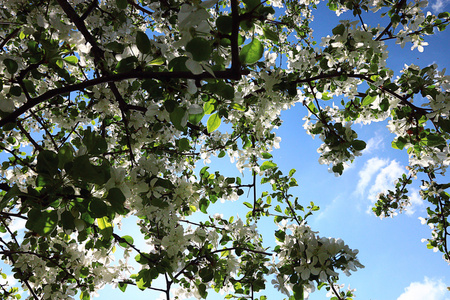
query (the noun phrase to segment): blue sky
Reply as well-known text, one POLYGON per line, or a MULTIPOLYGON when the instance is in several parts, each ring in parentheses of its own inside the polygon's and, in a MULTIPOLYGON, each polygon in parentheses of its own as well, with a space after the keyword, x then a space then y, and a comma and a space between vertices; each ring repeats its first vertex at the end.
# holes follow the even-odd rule
MULTIPOLYGON (((450 300, 450 293, 446 287, 450 285, 450 275, 448 266, 444 261, 441 254, 428 249, 421 239, 430 237, 430 230, 427 225, 422 225, 418 217, 425 217, 426 204, 419 198, 420 180, 416 181, 410 189, 413 205, 406 213, 390 218, 381 220, 369 211, 377 193, 392 186, 395 179, 404 172, 408 161, 406 152, 392 149, 391 144, 393 135, 389 133, 384 122, 363 126, 356 125, 354 129, 367 143, 367 147, 362 156, 357 158, 340 178, 328 172, 328 166, 319 165, 317 149, 321 143, 319 139, 313 139, 304 132, 302 119, 307 113, 305 108, 299 104, 291 109, 282 113, 283 124, 276 132, 282 139, 281 148, 274 151, 274 160, 286 174, 292 167, 297 170, 296 177, 300 186, 291 191, 306 203, 313 201, 322 208, 308 221, 313 229, 320 231, 321 236, 341 238, 352 248, 360 249, 359 259, 366 266, 349 277, 342 275, 341 283, 356 289, 357 299, 372 300, 450 300)), ((403 50, 393 42, 388 42, 388 50, 391 54, 387 65, 398 72, 405 63, 423 66, 436 63, 442 68, 448 67, 450 61, 447 50, 450 46, 450 32, 442 32, 427 39, 429 45, 422 54, 416 50, 409 52, 410 45, 406 45, 403 50)), ((119 291, 113 292, 108 288, 100 292, 100 300, 126 296, 136 300, 157 298, 160 294, 147 291, 142 292, 129 287, 137 292, 123 294, 119 291)), ((237 170, 224 159, 214 160, 210 163, 211 171, 219 170, 226 176, 239 176, 237 170)), ((315 36, 327 35, 331 28, 321 23, 334 15, 331 11, 315 16, 315 36)), ((228 216, 239 214, 239 203, 218 203, 210 209, 228 216)), ((274 223, 268 218, 268 223, 260 227, 260 231, 267 235, 269 241, 273 236, 274 223)), ((326 291, 320 291, 310 295, 311 300, 326 299, 326 291)), ((282 295, 269 288, 266 294, 269 299, 281 299, 282 295)), ((223 299, 223 296, 210 292, 208 299, 223 299)), ((242 206, 241 216, 244 217, 246 207, 242 206)), ((345 13, 340 19, 353 17, 345 13)), ((258 187, 258 195, 264 188, 258 187)))
MULTIPOLYGON (((276 132, 282 139, 281 148, 274 151, 274 160, 285 173, 294 167, 297 171, 296 176, 299 186, 291 191, 305 203, 312 201, 321 208, 309 221, 312 228, 320 232, 321 236, 341 238, 352 248, 360 249, 359 258, 365 268, 348 277, 342 275, 341 282, 356 289, 357 299, 372 300, 450 300, 450 293, 446 287, 450 285, 450 276, 449 267, 444 261, 441 254, 428 249, 421 239, 430 237, 430 230, 427 225, 422 225, 418 217, 425 217, 426 204, 418 196, 420 180, 416 181, 410 190, 413 201, 413 205, 409 211, 394 218, 380 220, 369 211, 378 192, 393 186, 393 181, 406 170, 407 160, 407 152, 391 149, 392 136, 388 131, 384 122, 362 127, 357 125, 353 128, 367 143, 368 147, 339 178, 328 172, 328 166, 319 165, 317 149, 321 143, 319 139, 313 139, 304 132, 302 119, 307 113, 305 108, 299 104, 282 114, 283 124, 276 132)), ((397 71, 406 63, 412 63, 424 66, 436 62, 441 69, 449 66, 450 31, 427 38, 428 45, 423 54, 415 50, 409 52, 409 44, 399 53, 400 47, 391 42, 388 49, 391 54, 387 65, 397 71)), ((129 287, 126 293, 108 287, 98 292, 100 300, 129 298, 135 300, 156 299, 160 294, 149 291, 140 292, 137 288, 129 287)), ((336 19, 328 23, 333 13, 327 12, 316 16, 314 24, 316 37, 328 34, 337 23, 336 19)), ((226 216, 236 215, 237 208, 242 207, 241 217, 245 216, 245 207, 239 203, 246 200, 241 199, 236 202, 223 204, 219 202, 209 210, 214 214, 214 209, 226 216)), ((227 157, 210 164, 212 170, 220 170, 224 175, 239 176, 238 172, 233 165, 229 164, 227 157)), ((273 237, 273 222, 268 218, 268 224, 260 228, 270 241, 273 237)), ((325 299, 326 290, 309 295, 311 300, 325 299)), ((281 299, 282 295, 268 288, 268 299, 281 299)), ((439 0, 429 5, 442 6, 448 10, 448 1, 439 0)), ((123 234, 133 235, 129 231, 132 226, 123 226, 123 234)), ((211 292, 209 299, 222 299, 224 297, 211 292)), ((351 14, 343 14, 340 19, 352 18, 351 14)), ((144 243, 135 239, 137 246, 145 247, 144 243)), ((258 187, 258 195, 264 188, 258 187)))

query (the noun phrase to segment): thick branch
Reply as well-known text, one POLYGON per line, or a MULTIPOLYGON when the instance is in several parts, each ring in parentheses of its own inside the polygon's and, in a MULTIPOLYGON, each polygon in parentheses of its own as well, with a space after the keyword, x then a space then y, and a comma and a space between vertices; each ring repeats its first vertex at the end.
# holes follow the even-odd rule
POLYGON ((30 109, 39 104, 56 96, 70 93, 76 91, 81 91, 89 87, 105 83, 117 82, 129 79, 145 79, 149 78, 161 80, 167 80, 175 78, 190 79, 200 80, 217 78, 222 79, 233 79, 237 80, 241 77, 235 75, 231 69, 215 72, 214 76, 207 72, 195 75, 188 71, 172 72, 153 72, 133 71, 125 73, 104 76, 79 83, 47 91, 43 94, 30 100, 10 114, 0 120, 0 127, 1 127, 10 122, 15 122, 17 118, 30 109))

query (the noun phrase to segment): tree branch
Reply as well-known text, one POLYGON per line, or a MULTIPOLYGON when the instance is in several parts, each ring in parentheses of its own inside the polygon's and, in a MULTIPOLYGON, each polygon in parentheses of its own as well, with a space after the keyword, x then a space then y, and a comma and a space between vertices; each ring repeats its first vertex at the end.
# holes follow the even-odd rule
MULTIPOLYGON (((136 71, 132 71, 118 74, 108 75, 59 88, 52 89, 37 97, 32 98, 16 110, 0 120, 0 127, 1 127, 10 122, 15 122, 17 118, 30 109, 39 104, 56 96, 67 94, 74 91, 81 91, 89 87, 101 84, 121 81, 129 79, 150 79, 167 80, 176 78, 200 80, 207 79, 227 79, 236 80, 240 79, 240 76, 236 76, 231 69, 226 69, 228 70, 214 72, 214 75, 207 72, 195 75, 188 71, 172 72, 158 72, 136 71)), ((249 72, 242 72, 243 76, 249 72)))

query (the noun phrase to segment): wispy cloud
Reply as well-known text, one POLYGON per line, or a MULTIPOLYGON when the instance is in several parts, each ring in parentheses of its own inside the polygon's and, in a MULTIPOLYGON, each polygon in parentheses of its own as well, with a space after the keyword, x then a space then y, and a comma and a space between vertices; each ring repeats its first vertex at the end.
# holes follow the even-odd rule
POLYGON ((405 288, 405 291, 396 300, 421 300, 425 299, 430 300, 450 300, 450 294, 447 290, 446 285, 440 280, 435 280, 425 277, 423 282, 412 282, 409 286, 405 288))
POLYGON ((394 187, 394 182, 403 174, 405 169, 396 160, 392 160, 386 167, 383 167, 377 175, 374 182, 371 187, 368 193, 368 199, 373 203, 375 203, 377 198, 378 193, 379 193, 394 187))
MULTIPOLYGON (((12 232, 24 230, 25 228, 26 220, 17 218, 16 219, 15 218, 11 224, 9 224, 9 228, 12 232)), ((6 235, 9 235, 9 233, 0 233, 0 237, 2 237, 6 235)), ((21 238, 20 234, 18 238, 21 239, 22 237, 21 238)))
POLYGON ((410 195, 410 204, 406 209, 406 215, 410 216, 414 214, 415 213, 417 209, 419 209, 424 206, 424 202, 422 198, 420 197, 419 192, 417 189, 412 189, 410 195))
POLYGON ((387 159, 381 159, 377 157, 376 157, 369 159, 365 164, 363 168, 359 173, 359 179, 355 192, 357 195, 361 196, 364 194, 365 190, 375 173, 376 173, 390 161, 387 159))
POLYGON ((436 2, 431 5, 432 10, 435 12, 441 12, 443 11, 445 6, 447 6, 450 2, 450 0, 436 0, 436 2))
POLYGON ((376 133, 376 135, 368 140, 366 147, 363 151, 363 154, 370 153, 374 152, 375 150, 380 149, 383 145, 383 140, 382 136, 376 133))

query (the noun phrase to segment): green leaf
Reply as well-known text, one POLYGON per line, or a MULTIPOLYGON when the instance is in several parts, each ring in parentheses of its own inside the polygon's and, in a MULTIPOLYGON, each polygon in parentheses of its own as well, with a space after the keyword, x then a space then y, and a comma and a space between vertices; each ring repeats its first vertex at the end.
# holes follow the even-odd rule
POLYGON ((262 157, 265 159, 269 159, 273 157, 272 154, 268 153, 264 152, 266 153, 262 153, 262 157))
POLYGON ((184 71, 189 71, 185 64, 186 62, 189 58, 185 56, 180 56, 182 57, 177 57, 173 59, 169 62, 168 67, 169 71, 175 72, 184 71))
POLYGON ((67 169, 70 175, 81 180, 85 182, 89 182, 101 185, 106 183, 109 179, 111 177, 109 165, 105 161, 99 166, 95 166, 90 163, 88 155, 81 155, 83 156, 76 157, 72 163, 66 164, 71 166, 67 169))
POLYGON ((261 1, 259 0, 243 0, 243 1, 245 4, 247 8, 247 11, 251 11, 261 4, 261 1))
POLYGON ((97 223, 100 230, 100 232, 105 240, 109 240, 111 237, 113 233, 113 225, 109 222, 109 218, 105 216, 104 217, 98 218, 97 219, 97 223))
POLYGON ((61 69, 65 68, 64 67, 64 61, 60 58, 58 58, 54 61, 57 66, 61 69))
POLYGON ((90 127, 88 127, 84 132, 83 143, 86 147, 88 152, 93 155, 100 155, 107 151, 107 146, 106 139, 100 135, 93 131, 92 132, 90 127))
POLYGON ((163 65, 165 63, 165 59, 161 56, 155 58, 149 62, 149 65, 163 65))
POLYGON ((100 230, 103 230, 108 228, 112 228, 112 224, 109 221, 108 217, 97 218, 97 223, 100 230))
POLYGON ((130 56, 119 61, 115 68, 118 73, 121 73, 128 72, 135 69, 136 64, 138 63, 138 59, 136 57, 132 56, 130 56))
POLYGON ((186 114, 186 109, 182 107, 177 106, 170 114, 170 119, 175 128, 181 131, 183 131, 187 123, 187 118, 185 118, 186 114))
POLYGON ((90 300, 90 296, 88 291, 82 291, 80 295, 80 300, 90 300))
POLYGON ((440 117, 437 123, 438 123, 439 127, 443 130, 448 133, 450 133, 450 121, 449 119, 445 119, 442 117, 440 117))
POLYGON ((89 209, 90 213, 93 218, 101 218, 107 215, 107 206, 105 202, 97 198, 95 198, 91 200, 89 204, 89 209))
POLYGON ((28 214, 28 219, 25 225, 26 228, 42 236, 45 236, 49 234, 53 231, 57 224, 58 219, 58 215, 56 210, 49 210, 41 211, 38 209, 32 208, 28 214))
POLYGON ((293 289, 294 299, 297 300, 304 300, 304 289, 302 284, 294 284, 293 289))
POLYGON ((217 18, 216 23, 216 24, 218 31, 224 34, 230 34, 232 31, 232 26, 233 22, 232 17, 228 16, 221 16, 217 18))
POLYGON ((123 292, 125 292, 128 285, 125 283, 121 282, 118 284, 118 288, 123 292))
POLYGON ((262 58, 264 50, 264 48, 262 44, 258 39, 254 38, 253 39, 249 44, 248 44, 243 47, 239 55, 241 63, 244 64, 250 65, 255 63, 260 59, 262 58))
POLYGON ((118 8, 122 10, 127 8, 128 2, 127 0, 116 0, 116 4, 118 8))
POLYGON ((274 168, 278 165, 276 164, 271 161, 266 161, 260 166, 260 170, 263 171, 274 168))
POLYGON ((138 49, 141 53, 145 54, 149 53, 151 49, 151 45, 150 41, 148 37, 144 32, 140 31, 138 31, 136 35, 136 44, 138 49))
POLYGON ((342 175, 344 168, 343 163, 338 163, 338 164, 333 166, 332 169, 333 172, 338 174, 341 175, 342 175))
POLYGON ((210 202, 207 198, 203 198, 199 201, 199 205, 200 211, 206 214, 207 214, 207 209, 209 206, 210 202))
POLYGON ((252 204, 251 204, 247 202, 243 202, 243 204, 247 207, 251 209, 253 208, 252 204))
POLYGON ((390 103, 389 105, 389 100, 385 98, 380 102, 380 108, 382 111, 386 111, 389 109, 390 103))
POLYGON ((178 103, 176 101, 169 99, 164 102, 164 108, 170 113, 171 113, 176 109, 174 108, 178 107, 178 103))
POLYGON ((34 84, 31 80, 25 79, 23 79, 23 82, 25 87, 28 92, 28 93, 33 94, 37 93, 36 92, 34 84))
POLYGON ((138 253, 135 257, 136 262, 138 262, 140 264, 145 265, 149 263, 149 261, 146 256, 139 254, 138 253))
POLYGON ((66 230, 75 230, 76 226, 75 225, 75 219, 70 211, 64 211, 61 215, 61 219, 62 227, 66 230))
POLYGON ((60 169, 64 169, 65 164, 69 162, 73 161, 74 157, 74 151, 72 147, 69 143, 66 143, 59 149, 58 154, 58 168, 60 169))
POLYGON ((203 280, 201 281, 206 283, 210 281, 214 278, 214 273, 212 268, 209 268, 208 267, 200 269, 199 274, 199 275, 202 279, 203 280))
POLYGON ((125 241, 119 242, 119 245, 125 248, 127 248, 134 244, 134 240, 131 236, 127 235, 120 237, 125 241))
POLYGON ((207 60, 209 59, 212 52, 212 49, 209 41, 203 38, 197 37, 195 37, 187 43, 185 48, 188 53, 189 51, 192 55, 192 58, 196 61, 202 61, 207 60))
POLYGON ((36 171, 39 173, 47 174, 52 176, 58 173, 58 167, 59 161, 58 156, 55 152, 47 150, 43 150, 41 151, 40 151, 37 158, 36 171))
POLYGON ((295 174, 296 170, 297 169, 291 169, 289 172, 289 177, 291 177, 295 174))
POLYGON ((105 45, 105 49, 106 48, 110 50, 119 54, 123 53, 124 49, 125 49, 125 45, 122 44, 116 41, 114 41, 105 45))
POLYGON ((13 198, 22 194, 22 193, 16 184, 11 189, 9 189, 5 195, 4 195, 0 201, 0 211, 2 211, 8 204, 9 200, 13 199, 13 198))
POLYGON ((446 145, 446 140, 442 137, 437 135, 431 134, 430 134, 425 138, 421 140, 426 143, 426 145, 430 147, 434 147, 442 145, 446 145))
POLYGON ((361 151, 365 149, 366 147, 366 143, 364 141, 360 140, 354 140, 352 143, 352 147, 357 151, 361 151))
POLYGON ((115 187, 116 188, 111 188, 108 192, 106 199, 111 205, 113 211, 122 215, 124 215, 128 213, 128 209, 124 208, 124 203, 126 199, 121 190, 120 189, 115 187))
POLYGON ((406 139, 402 137, 398 137, 396 140, 392 141, 392 143, 391 144, 394 149, 397 149, 402 150, 405 146, 407 142, 407 140, 406 139))
POLYGON ((203 118, 205 114, 203 113, 199 114, 190 114, 188 118, 190 123, 196 125, 200 123, 203 118))
POLYGON ((221 122, 221 120, 218 114, 216 113, 214 114, 213 114, 208 118, 207 125, 207 131, 210 133, 214 131, 220 126, 221 122))
POLYGON ((366 95, 362 102, 362 106, 366 106, 374 102, 375 101, 377 96, 372 96, 369 94, 367 95, 366 95))
POLYGON ((326 92, 325 91, 322 95, 321 99, 324 100, 330 100, 333 98, 327 95, 329 94, 326 92))
POLYGON ((199 293, 202 298, 206 299, 206 298, 208 294, 208 292, 206 290, 206 285, 202 283, 200 285, 199 283, 198 289, 199 293))
POLYGON ((282 230, 278 230, 276 231, 275 232, 275 236, 278 241, 282 242, 284 241, 286 236, 286 232, 282 230))
POLYGON ((187 138, 183 138, 178 141, 178 146, 180 151, 186 151, 190 150, 190 144, 188 139, 187 138))
POLYGON ((4 65, 5 65, 8 72, 9 73, 12 75, 16 73, 18 69, 18 65, 14 60, 7 58, 3 60, 4 65))
POLYGON ((205 103, 204 104, 203 106, 204 114, 208 115, 206 114, 211 114, 215 109, 215 101, 209 101, 205 103))
POLYGON ((270 29, 264 28, 263 31, 264 36, 268 39, 274 41, 272 42, 277 42, 279 41, 279 37, 278 34, 270 29))
POLYGON ((22 94, 22 90, 20 86, 16 85, 14 85, 10 87, 9 93, 14 96, 18 97, 22 94))
POLYGON ((343 34, 345 31, 345 26, 342 24, 341 24, 337 26, 332 30, 332 33, 335 35, 343 35, 343 34))
POLYGON ((229 100, 233 100, 234 98, 234 89, 231 85, 227 84, 222 80, 213 83, 209 83, 203 86, 204 89, 224 98, 225 99, 229 100))
POLYGON ((64 62, 65 61, 70 64, 73 65, 77 65, 78 61, 78 58, 75 56, 68 56, 64 58, 64 62))

